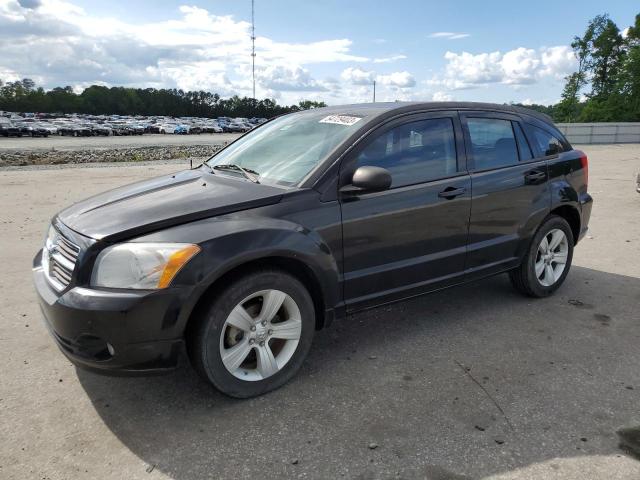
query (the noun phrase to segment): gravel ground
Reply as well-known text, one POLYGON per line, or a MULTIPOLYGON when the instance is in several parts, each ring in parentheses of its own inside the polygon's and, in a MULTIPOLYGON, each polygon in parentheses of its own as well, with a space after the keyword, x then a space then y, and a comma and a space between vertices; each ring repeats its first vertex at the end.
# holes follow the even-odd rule
POLYGON ((238 137, 238 134, 190 135, 152 135, 125 137, 83 137, 15 138, 1 139, 0 144, 0 169, 20 166, 71 164, 84 164, 110 162, 136 162, 196 158, 202 160, 209 157, 224 145, 238 137))
POLYGON ((640 145, 584 146, 590 157, 590 190, 595 199, 590 233, 576 249, 573 267, 565 285, 551 298, 532 301, 513 292, 505 275, 360 314, 317 334, 310 356, 298 376, 284 388, 259 398, 243 401, 227 399, 199 380, 186 364, 168 376, 141 378, 102 377, 73 368, 59 352, 43 326, 31 282, 30 261, 41 244, 49 218, 64 205, 108 188, 179 169, 180 163, 91 168, 67 168, 0 171, 0 263, 5 268, 0 283, 0 351, 4 352, 0 378, 0 479, 173 479, 177 480, 238 478, 477 479, 640 479, 640 461, 620 449, 617 431, 625 426, 637 435, 640 424, 640 198, 635 191, 634 175, 640 168, 640 145))

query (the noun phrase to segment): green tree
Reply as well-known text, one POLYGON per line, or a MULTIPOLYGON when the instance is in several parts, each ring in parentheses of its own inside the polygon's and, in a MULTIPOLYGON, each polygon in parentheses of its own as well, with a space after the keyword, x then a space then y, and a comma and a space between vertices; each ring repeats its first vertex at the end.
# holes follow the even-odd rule
POLYGON ((587 72, 591 67, 591 54, 593 50, 593 42, 595 35, 596 26, 599 21, 599 16, 590 21, 582 37, 575 36, 571 44, 575 56, 578 61, 578 70, 575 72, 565 77, 566 83, 561 96, 561 100, 557 106, 557 119, 564 122, 568 122, 575 121, 579 112, 579 103, 580 93, 586 83, 586 76, 587 72))
POLYGON ((327 106, 325 102, 321 101, 304 100, 299 102, 298 107, 301 110, 306 110, 316 108, 326 107, 327 106))
POLYGON ((619 88, 621 96, 625 99, 624 104, 624 121, 640 121, 640 13, 635 18, 635 24, 628 29, 625 44, 626 53, 619 77, 619 88))
POLYGON ((605 98, 615 92, 617 82, 624 56, 623 46, 624 42, 619 29, 615 23, 605 14, 595 17, 592 22, 594 26, 594 33, 590 55, 591 59, 590 64, 590 69, 593 75, 591 96, 595 98, 605 98))

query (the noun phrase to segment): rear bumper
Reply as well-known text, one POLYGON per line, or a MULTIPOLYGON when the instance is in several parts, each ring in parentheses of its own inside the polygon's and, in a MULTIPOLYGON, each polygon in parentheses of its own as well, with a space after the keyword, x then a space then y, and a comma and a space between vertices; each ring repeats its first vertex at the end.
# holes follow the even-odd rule
POLYGON ((592 197, 587 193, 585 193, 580 196, 581 218, 581 230, 578 239, 578 241, 582 239, 586 234, 588 230, 588 225, 590 218, 592 209, 593 201, 592 197))
POLYGON ((170 289, 159 291, 115 291, 97 290, 79 287, 70 288, 59 295, 49 284, 41 265, 41 252, 34 258, 33 279, 46 325, 59 348, 73 364, 97 372, 115 374, 134 374, 157 373, 175 368, 183 345, 182 332, 176 331, 176 320, 184 299, 180 290, 170 289))

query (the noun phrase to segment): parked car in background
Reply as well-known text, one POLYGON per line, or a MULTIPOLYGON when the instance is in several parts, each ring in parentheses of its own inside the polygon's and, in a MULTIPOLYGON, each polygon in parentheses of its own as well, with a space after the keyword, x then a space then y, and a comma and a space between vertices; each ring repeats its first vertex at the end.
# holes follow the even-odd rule
POLYGON ((90 126, 93 135, 96 136, 108 136, 113 135, 113 130, 109 126, 102 124, 95 124, 90 126))
POLYGON ((91 127, 79 124, 72 123, 74 124, 66 124, 59 127, 58 130, 59 135, 63 136, 84 137, 92 136, 93 134, 91 127))
POLYGON ((0 135, 7 137, 21 137, 22 135, 20 128, 16 126, 13 122, 5 118, 0 117, 0 135))
POLYGON ((23 121, 15 124, 20 130, 22 136, 39 137, 49 137, 49 130, 42 127, 35 122, 25 122, 23 121))
POLYGON ((233 122, 235 123, 231 123, 226 126, 225 131, 232 132, 245 132, 251 129, 252 128, 243 123, 237 122, 233 122))
POLYGON ((176 125, 167 123, 168 124, 163 124, 159 126, 159 133, 164 134, 174 134, 176 130, 176 125))
POLYGON ((64 136, 120 136, 150 134, 189 134, 233 132, 242 133, 267 120, 261 118, 253 117, 249 119, 240 117, 233 119, 226 117, 220 117, 216 119, 196 117, 141 116, 66 114, 34 114, 28 113, 21 115, 9 113, 10 117, 4 115, 5 120, 13 123, 21 130, 21 134, 25 136, 43 136, 57 134, 64 136))
POLYGON ((300 369, 317 330, 358 311, 506 272, 515 288, 529 297, 545 297, 554 293, 567 279, 575 246, 586 233, 593 203, 588 191, 588 162, 585 153, 574 149, 546 115, 514 106, 460 102, 366 104, 324 108, 285 115, 263 125, 222 149, 198 168, 149 180, 89 198, 62 211, 53 218, 44 246, 33 260, 33 275, 42 310, 55 342, 74 364, 104 372, 140 373, 174 368, 183 348, 202 377, 227 395, 244 398, 261 394, 283 385, 300 369))
POLYGON ((46 122, 38 122, 38 126, 43 129, 47 131, 49 135, 55 135, 58 133, 58 129, 56 125, 46 122))

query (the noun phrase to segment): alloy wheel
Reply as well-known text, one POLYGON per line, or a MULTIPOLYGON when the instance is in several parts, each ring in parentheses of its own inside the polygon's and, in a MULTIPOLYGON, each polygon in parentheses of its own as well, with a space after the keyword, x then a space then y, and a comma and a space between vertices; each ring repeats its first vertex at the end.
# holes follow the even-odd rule
POLYGON ((247 297, 234 307, 224 323, 220 337, 220 356, 225 367, 233 376, 246 381, 256 381, 263 380, 277 373, 289 362, 296 350, 301 337, 302 325, 300 309, 291 296, 281 291, 272 289, 259 291, 247 297))
POLYGON ((548 287, 554 285, 561 277, 565 269, 567 261, 569 249, 568 239, 565 233, 559 229, 553 229, 544 236, 539 244, 534 265, 536 277, 541 285, 548 287))

